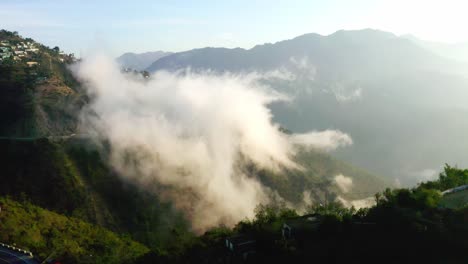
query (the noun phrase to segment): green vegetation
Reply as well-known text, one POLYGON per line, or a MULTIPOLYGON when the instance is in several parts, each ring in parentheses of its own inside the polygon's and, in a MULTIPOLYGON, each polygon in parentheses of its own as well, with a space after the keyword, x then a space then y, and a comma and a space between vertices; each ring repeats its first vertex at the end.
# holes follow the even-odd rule
MULTIPOLYGON (((468 207, 466 206, 453 210, 439 207, 442 196, 439 190, 427 186, 445 186, 448 181, 466 184, 464 177, 465 171, 447 165, 438 180, 424 183, 413 189, 389 189, 375 195, 377 204, 372 208, 357 210, 353 208, 347 209, 338 203, 333 203, 310 207, 307 213, 315 217, 313 224, 305 218, 299 218, 296 212, 283 206, 259 206, 254 219, 242 221, 234 229, 220 228, 214 229, 201 236, 183 256, 179 256, 170 261, 183 263, 189 261, 204 263, 217 263, 221 261, 242 262, 242 256, 237 256, 223 245, 225 238, 242 234, 256 241, 255 254, 247 261, 266 263, 302 262, 335 263, 355 262, 366 263, 465 263, 468 250, 466 239, 468 235, 468 207), (291 238, 285 239, 282 235, 283 223, 300 222, 291 238)), ((152 263, 148 259, 146 263, 152 263)))
POLYGON ((459 186, 468 184, 468 169, 459 169, 455 167, 451 167, 446 164, 443 172, 439 174, 439 179, 436 181, 432 181, 424 183, 423 182, 420 186, 423 188, 438 189, 436 190, 442 191, 453 188, 459 186))
POLYGON ((56 212, 102 226, 116 232, 129 234, 133 239, 145 244, 156 252, 163 254, 180 251, 184 248, 183 242, 188 241, 194 236, 189 230, 189 225, 180 212, 174 209, 170 203, 160 201, 154 194, 145 191, 123 180, 106 165, 96 147, 85 139, 70 139, 54 143, 45 138, 25 140, 5 139, 0 139, 0 159, 2 168, 1 181, 8 184, 0 184, 0 195, 8 195, 17 200, 31 203, 56 212))
POLYGON ((127 236, 120 236, 103 228, 92 225, 76 218, 63 216, 38 207, 26 202, 20 203, 8 198, 0 197, 0 205, 2 209, 0 216, 0 238, 3 242, 14 244, 31 251, 37 253, 40 259, 44 259, 50 256, 55 259, 60 260, 66 263, 127 263, 132 262, 149 251, 148 248, 141 244, 133 241, 127 236))
MULTIPOLYGON (((56 142, 44 138, 27 140, 7 139, 0 139, 0 157, 2 169, 0 180, 9 184, 0 185, 0 195, 8 195, 17 200, 31 203, 56 212, 83 220, 109 229, 115 232, 129 234, 131 238, 146 245, 160 256, 180 256, 197 241, 182 213, 173 208, 170 203, 161 201, 153 193, 147 192, 121 179, 105 162, 106 153, 89 140, 77 138, 64 139, 56 142)), ((335 161, 327 155, 318 152, 306 154, 310 162, 303 166, 310 166, 308 173, 288 171, 289 175, 267 174, 263 171, 260 177, 263 181, 287 196, 299 199, 305 187, 310 187, 323 192, 329 189, 329 199, 334 199, 334 187, 330 179, 321 181, 321 177, 326 178, 326 175, 333 175, 341 169, 346 170, 351 167, 335 161)), ((327 201, 324 196, 319 198, 321 203, 327 201)))

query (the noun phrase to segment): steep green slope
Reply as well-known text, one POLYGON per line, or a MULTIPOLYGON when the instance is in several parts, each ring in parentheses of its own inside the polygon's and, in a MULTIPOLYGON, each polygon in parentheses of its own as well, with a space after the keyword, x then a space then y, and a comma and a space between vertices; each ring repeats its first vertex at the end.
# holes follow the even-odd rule
POLYGON ((0 195, 8 195, 20 200, 25 200, 45 208, 103 226, 117 232, 130 233, 133 238, 158 250, 177 249, 180 241, 191 237, 188 224, 183 218, 181 213, 172 208, 171 204, 162 202, 153 194, 147 192, 123 180, 105 164, 95 146, 86 140, 74 140, 70 139, 59 142, 52 142, 44 138, 27 140, 7 139, 0 140, 0 159, 2 171, 0 175, 0 195))
POLYGON ((0 205, 2 209, 0 216, 0 239, 7 243, 14 243, 18 246, 29 250, 33 252, 43 260, 49 256, 53 258, 60 259, 66 263, 129 263, 148 252, 148 248, 141 244, 133 241, 128 237, 115 234, 103 228, 92 225, 76 218, 64 216, 41 208, 26 202, 20 203, 8 198, 0 197, 0 205))
POLYGON ((38 205, 46 208, 53 209, 58 212, 76 216, 85 219, 92 219, 92 213, 87 208, 83 208, 83 205, 88 203, 89 197, 86 192, 85 184, 71 161, 57 145, 50 143, 46 138, 35 140, 36 139, 24 140, 4 139, 0 140, 0 158, 2 165, 1 181, 6 184, 0 185, 0 192, 4 195, 11 195, 12 197, 29 199, 38 205))

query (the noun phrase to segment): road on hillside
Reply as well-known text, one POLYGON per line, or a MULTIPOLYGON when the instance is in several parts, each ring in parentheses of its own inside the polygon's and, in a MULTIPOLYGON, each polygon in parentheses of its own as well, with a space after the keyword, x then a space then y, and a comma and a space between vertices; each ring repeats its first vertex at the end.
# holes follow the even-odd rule
POLYGON ((7 140, 26 141, 31 141, 41 139, 48 139, 55 140, 60 139, 79 138, 89 138, 90 136, 86 134, 71 134, 69 135, 50 136, 34 137, 4 137, 0 136, 0 140, 7 140))
POLYGON ((33 258, 33 257, 11 249, 9 249, 6 247, 0 246, 0 264, 6 264, 4 263, 13 264, 39 264, 39 262, 33 258))

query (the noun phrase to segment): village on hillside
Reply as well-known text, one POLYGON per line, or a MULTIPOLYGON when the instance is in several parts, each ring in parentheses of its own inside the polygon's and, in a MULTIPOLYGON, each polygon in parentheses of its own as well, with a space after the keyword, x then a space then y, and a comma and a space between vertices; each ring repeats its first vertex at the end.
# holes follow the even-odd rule
POLYGON ((25 42, 19 42, 18 44, 14 44, 7 40, 2 40, 0 43, 0 61, 6 59, 11 58, 15 61, 28 60, 27 62, 28 66, 32 66, 38 63, 34 61, 28 61, 33 57, 32 54, 38 54, 39 50, 34 42, 29 41, 25 42))
MULTIPOLYGON (((39 44, 31 39, 24 39, 15 32, 10 32, 3 29, 0 33, 0 62, 10 59, 16 62, 25 62, 29 66, 33 66, 38 64, 38 62, 33 60, 38 59, 38 55, 42 52, 48 48, 42 46, 44 45, 39 44)), ((60 51, 58 47, 56 47, 50 50, 58 53, 60 62, 65 62, 69 60, 75 61, 76 59, 73 54, 67 54, 62 51, 60 51)))
POLYGON ((69 64, 78 61, 73 54, 67 54, 60 50, 59 47, 49 48, 29 38, 23 38, 16 32, 1 30, 0 33, 0 65, 5 65, 9 67, 21 68, 28 77, 36 83, 40 83, 46 80, 50 77, 47 73, 52 71, 53 64, 69 64))

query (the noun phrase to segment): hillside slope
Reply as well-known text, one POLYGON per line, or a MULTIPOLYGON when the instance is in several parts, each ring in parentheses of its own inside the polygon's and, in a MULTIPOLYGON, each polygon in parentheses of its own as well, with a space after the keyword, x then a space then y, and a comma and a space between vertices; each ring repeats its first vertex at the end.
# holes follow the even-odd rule
POLYGON ((25 202, 21 203, 8 198, 0 197, 0 205, 2 209, 0 216, 0 239, 4 242, 14 244, 31 251, 43 260, 49 257, 57 259, 67 263, 130 263, 148 252, 148 248, 141 244, 133 241, 127 237, 115 234, 103 228, 91 225, 78 219, 57 214, 25 202))
POLYGON ((158 248, 162 250, 176 246, 177 237, 172 236, 170 232, 176 230, 182 235, 188 235, 189 227, 180 212, 175 211, 170 204, 159 201, 154 194, 148 193, 123 180, 107 166, 94 145, 87 140, 71 139, 59 142, 52 142, 45 138, 20 140, 14 139, 0 139, 0 156, 2 171, 0 179, 4 184, 0 185, 0 195, 7 195, 16 199, 29 201, 38 206, 108 228, 119 233, 130 233, 132 238, 148 245, 154 249, 158 248))
POLYGON ((31 39, 23 38, 10 32, 2 30, 0 34, 0 40, 9 52, 1 54, 12 54, 0 61, 0 110, 2 114, 2 122, 0 122, 0 137, 29 137, 70 134, 77 129, 78 121, 77 114, 80 108, 85 102, 85 98, 80 91, 78 83, 72 75, 68 67, 75 59, 72 54, 65 54, 56 49, 51 49, 31 39), (16 52, 22 52, 16 57, 16 52))

